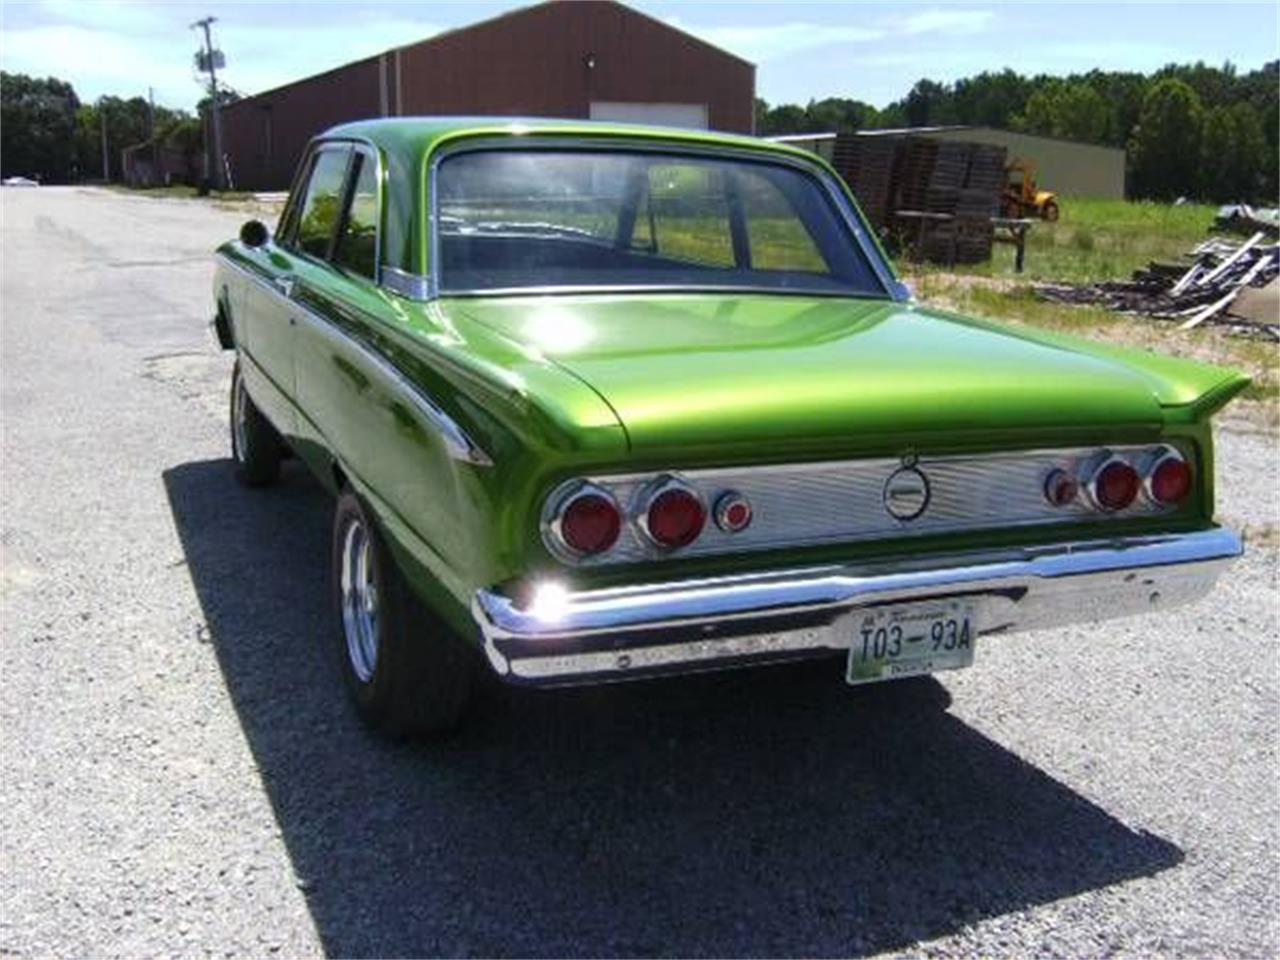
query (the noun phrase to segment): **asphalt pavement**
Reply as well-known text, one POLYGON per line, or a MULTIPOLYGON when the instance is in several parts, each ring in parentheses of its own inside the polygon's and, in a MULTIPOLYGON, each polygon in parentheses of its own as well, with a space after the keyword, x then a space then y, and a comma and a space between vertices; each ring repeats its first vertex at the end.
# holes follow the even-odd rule
MULTIPOLYGON (((564 692, 486 691, 473 725, 448 744, 389 744, 363 731, 346 703, 330 646, 326 572, 331 501, 295 464, 279 487, 252 493, 233 483, 224 410, 230 359, 208 337, 210 249, 237 230, 244 214, 204 201, 143 198, 96 189, 1 190, 0 429, 0 956, 279 955, 714 955, 1275 956, 1280 950, 1277 551, 1256 545, 1209 599, 1178 612, 983 642, 973 669, 926 680, 849 691, 832 662, 564 692)), ((1276 531, 1276 438, 1242 420, 1218 433, 1222 515, 1255 531, 1276 531)))

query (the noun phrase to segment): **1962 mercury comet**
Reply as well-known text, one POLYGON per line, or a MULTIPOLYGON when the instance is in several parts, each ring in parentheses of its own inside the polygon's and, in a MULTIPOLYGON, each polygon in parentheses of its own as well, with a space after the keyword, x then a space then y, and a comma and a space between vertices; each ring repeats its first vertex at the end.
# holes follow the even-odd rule
POLYGON ((345 677, 363 718, 388 731, 444 729, 458 720, 483 663, 508 681, 551 684, 593 682, 821 655, 838 656, 850 684, 969 666, 979 637, 1166 608, 1201 597, 1242 549, 1237 535, 1214 524, 1210 416, 1248 383, 1236 372, 930 310, 911 301, 840 179, 814 155, 745 137, 576 122, 445 118, 364 121, 333 128, 310 145, 275 233, 254 220, 217 252, 215 329, 236 358, 231 397, 232 446, 240 480, 252 486, 274 481, 283 458, 296 454, 337 497, 331 557, 338 643, 345 677))

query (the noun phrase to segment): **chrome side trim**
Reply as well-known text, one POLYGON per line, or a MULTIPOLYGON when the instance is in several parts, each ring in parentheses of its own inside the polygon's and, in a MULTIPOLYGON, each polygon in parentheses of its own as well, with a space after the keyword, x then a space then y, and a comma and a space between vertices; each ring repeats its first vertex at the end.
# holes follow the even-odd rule
MULTIPOLYGON (((440 165, 450 157, 461 153, 505 149, 592 149, 742 159, 760 163, 773 163, 791 167, 813 178, 832 202, 851 237, 881 285, 885 298, 906 303, 910 292, 904 290, 869 233, 869 227, 853 206, 847 194, 826 167, 804 157, 734 146, 692 143, 679 143, 620 137, 559 136, 543 134, 478 136, 451 143, 432 153, 424 179, 428 188, 427 207, 428 262, 426 300, 440 296, 440 257, 438 172, 440 165)), ((581 292, 554 288, 551 292, 581 292)), ((772 291, 758 290, 762 295, 772 291)))
POLYGON ((429 282, 426 277, 390 266, 382 266, 381 285, 386 289, 394 293, 412 300, 423 301, 429 299, 429 282))
POLYGON ((1207 594, 1222 571, 1243 552, 1239 536, 1223 527, 1190 533, 1122 538, 920 558, 907 556, 894 560, 573 592, 553 588, 524 605, 491 590, 477 591, 471 607, 493 669, 511 681, 559 683, 626 678, 664 670, 689 670, 848 650, 853 632, 847 620, 861 606, 967 595, 978 605, 982 634, 1019 632, 1165 609, 1193 601, 1207 594))
POLYGON ((319 334, 335 342, 353 349, 377 372, 407 396, 426 422, 439 433, 446 450, 453 459, 479 466, 493 466, 492 459, 435 401, 391 363, 366 345, 350 336, 326 318, 316 313, 294 299, 286 297, 274 284, 221 254, 215 254, 220 261, 276 296, 281 298, 319 334))
POLYGON ((225 254, 220 252, 215 252, 214 258, 221 263, 267 291, 277 296, 282 296, 282 292, 268 279, 240 263, 233 260, 225 254))
POLYGON ((293 306, 316 333, 336 343, 354 349, 377 374, 388 381, 410 400, 416 410, 440 435, 446 450, 452 459, 478 466, 493 466, 493 460, 485 451, 475 444, 453 418, 446 413, 415 383, 407 378, 398 368, 372 349, 344 332, 329 320, 295 301, 293 306))

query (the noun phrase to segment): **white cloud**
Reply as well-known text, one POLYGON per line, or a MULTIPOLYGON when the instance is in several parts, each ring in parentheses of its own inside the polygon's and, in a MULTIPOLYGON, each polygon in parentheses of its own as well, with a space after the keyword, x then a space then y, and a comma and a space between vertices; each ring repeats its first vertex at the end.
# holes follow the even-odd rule
POLYGON ((114 32, 164 29, 167 19, 159 12, 164 8, 127 0, 43 0, 38 6, 48 19, 88 27, 107 29, 114 32))
POLYGON ((678 16, 667 17, 664 22, 756 63, 763 64, 797 53, 830 46, 928 34, 969 35, 985 31, 995 17, 990 10, 948 10, 935 9, 858 26, 798 21, 756 25, 698 26, 686 23, 678 16))
POLYGON ((762 63, 800 52, 834 44, 863 42, 884 38, 884 30, 871 27, 830 25, 807 22, 793 22, 754 26, 726 26, 700 27, 684 23, 679 17, 667 17, 666 23, 753 62, 762 63))
POLYGON ((941 33, 951 35, 964 35, 978 33, 987 29, 994 17, 994 12, 987 10, 947 10, 935 9, 909 15, 900 20, 896 32, 909 36, 930 33, 941 33))
POLYGON ((130 36, 76 25, 48 25, 4 32, 4 43, 0 55, 5 70, 40 75, 53 75, 71 82, 82 100, 92 100, 105 93, 128 97, 145 94, 147 85, 155 87, 162 101, 190 106, 199 98, 199 92, 192 79, 189 59, 156 57, 153 45, 130 36))
MULTIPOLYGON (((47 0, 42 9, 63 21, 5 30, 0 35, 0 62, 7 71, 56 76, 71 82, 82 100, 91 101, 102 95, 146 96, 148 86, 154 87, 158 104, 191 109, 204 94, 203 77, 195 72, 192 56, 202 41, 197 32, 188 29, 187 8, 146 7, 130 3, 69 3, 64 0, 47 0)), ((218 77, 245 96, 424 38, 440 31, 437 25, 395 16, 364 20, 357 31, 338 24, 258 26, 238 20, 234 11, 214 25, 214 44, 223 50, 228 64, 218 77)))
POLYGON ((397 17, 364 21, 355 32, 345 25, 329 24, 306 27, 289 26, 263 27, 225 23, 217 36, 217 43, 227 57, 227 66, 224 72, 227 82, 243 94, 252 94, 424 39, 441 31, 437 25, 397 17))

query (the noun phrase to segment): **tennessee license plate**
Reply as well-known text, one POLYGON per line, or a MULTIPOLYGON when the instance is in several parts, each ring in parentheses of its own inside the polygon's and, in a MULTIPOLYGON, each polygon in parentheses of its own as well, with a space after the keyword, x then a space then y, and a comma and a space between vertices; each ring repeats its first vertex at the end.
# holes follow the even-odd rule
POLYGON ((973 663, 975 638, 978 632, 975 603, 971 600, 952 599, 914 602, 857 610, 851 618, 852 638, 846 678, 849 684, 862 684, 967 667, 973 663))

